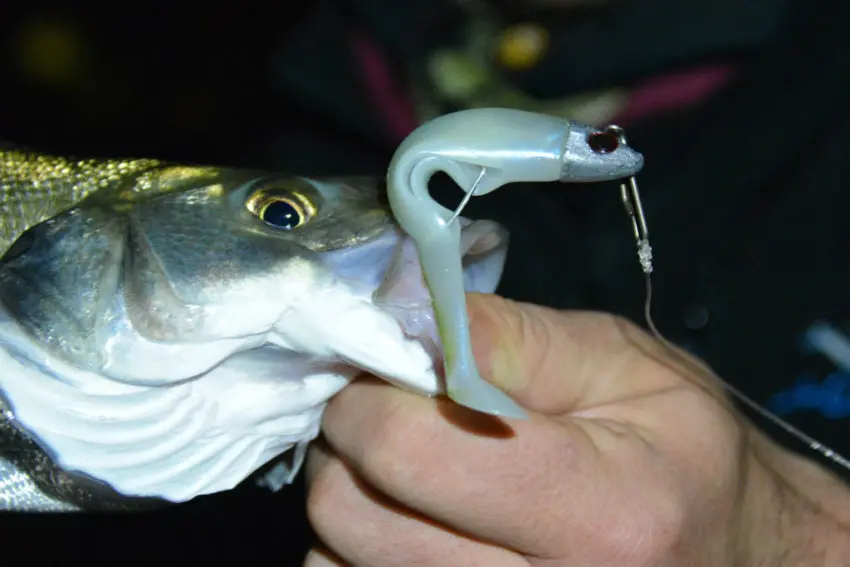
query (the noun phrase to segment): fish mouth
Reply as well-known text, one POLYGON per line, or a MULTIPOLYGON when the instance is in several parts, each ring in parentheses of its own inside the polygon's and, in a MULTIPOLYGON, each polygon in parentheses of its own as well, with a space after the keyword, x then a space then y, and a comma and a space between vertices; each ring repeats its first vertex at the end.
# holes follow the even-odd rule
MULTIPOLYGON (((392 260, 372 298, 375 305, 393 315, 399 323, 408 338, 420 341, 435 362, 444 354, 436 324, 433 300, 426 284, 415 243, 409 236, 404 236, 397 245, 392 260)), ((493 221, 473 221, 461 219, 460 257, 463 270, 464 292, 491 293, 495 291, 503 271, 508 239, 506 230, 493 221)))
MULTIPOLYGON (((347 290, 341 297, 357 298, 358 303, 335 302, 331 294, 325 294, 326 309, 335 308, 334 329, 324 328, 337 357, 360 370, 374 374, 402 388, 426 395, 435 395, 445 392, 441 362, 443 354, 432 298, 424 277, 415 242, 398 228, 392 228, 372 241, 357 247, 327 254, 323 260, 347 290)), ((487 220, 472 220, 460 217, 460 246, 458 252, 462 265, 465 293, 492 293, 496 291, 504 268, 509 238, 507 230, 500 224, 487 220)), ((328 320, 322 313, 315 313, 311 320, 328 320)))

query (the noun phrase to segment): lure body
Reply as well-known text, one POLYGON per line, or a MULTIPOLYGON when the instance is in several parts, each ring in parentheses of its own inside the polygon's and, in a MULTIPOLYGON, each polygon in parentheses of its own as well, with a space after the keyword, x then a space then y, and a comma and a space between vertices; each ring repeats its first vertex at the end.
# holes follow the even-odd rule
POLYGON ((435 173, 445 172, 469 195, 483 195, 512 182, 589 182, 608 181, 633 176, 643 167, 643 157, 613 132, 550 116, 517 110, 489 108, 462 111, 442 116, 419 127, 402 142, 391 161, 387 176, 390 204, 395 218, 416 243, 427 284, 433 297, 440 335, 444 350, 444 363, 448 394, 455 402, 479 411, 499 416, 517 418, 525 417, 525 411, 506 395, 480 377, 470 346, 460 249, 460 234, 454 213, 433 200, 428 193, 428 182, 435 173))

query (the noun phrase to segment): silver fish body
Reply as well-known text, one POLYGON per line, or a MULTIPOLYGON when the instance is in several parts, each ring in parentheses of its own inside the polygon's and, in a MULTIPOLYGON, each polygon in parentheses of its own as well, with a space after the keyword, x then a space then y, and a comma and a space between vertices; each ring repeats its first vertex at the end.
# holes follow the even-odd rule
MULTIPOLYGON (((444 391, 438 362, 441 351, 429 294, 423 280, 415 247, 394 222, 378 181, 369 179, 316 179, 223 168, 174 165, 151 160, 67 160, 34 154, 0 152, 0 233, 4 246, 0 273, 0 509, 36 511, 127 508, 181 501, 234 487, 264 466, 273 466, 265 479, 273 489, 289 483, 300 469, 307 445, 317 436, 325 403, 362 371, 368 371, 412 391, 432 396, 444 391)), ((462 249, 469 291, 492 292, 500 279, 508 237, 496 223, 463 221, 462 249)))

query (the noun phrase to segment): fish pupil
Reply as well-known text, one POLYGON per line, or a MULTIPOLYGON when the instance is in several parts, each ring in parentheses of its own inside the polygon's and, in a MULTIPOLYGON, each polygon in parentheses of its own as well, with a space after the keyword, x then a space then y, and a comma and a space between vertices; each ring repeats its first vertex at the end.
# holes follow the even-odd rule
POLYGON ((280 229, 291 230, 295 228, 301 224, 302 220, 300 212, 291 204, 285 201, 277 200, 264 207, 260 216, 261 220, 268 224, 280 229))

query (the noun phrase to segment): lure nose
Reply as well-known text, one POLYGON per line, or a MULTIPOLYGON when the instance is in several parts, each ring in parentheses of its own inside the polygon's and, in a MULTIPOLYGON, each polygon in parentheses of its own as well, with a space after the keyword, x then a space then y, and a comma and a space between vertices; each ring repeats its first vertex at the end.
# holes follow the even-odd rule
POLYGON ((618 128, 610 127, 602 130, 582 124, 572 123, 566 142, 561 181, 566 182, 595 182, 615 180, 634 176, 644 167, 644 156, 626 144, 618 128))

